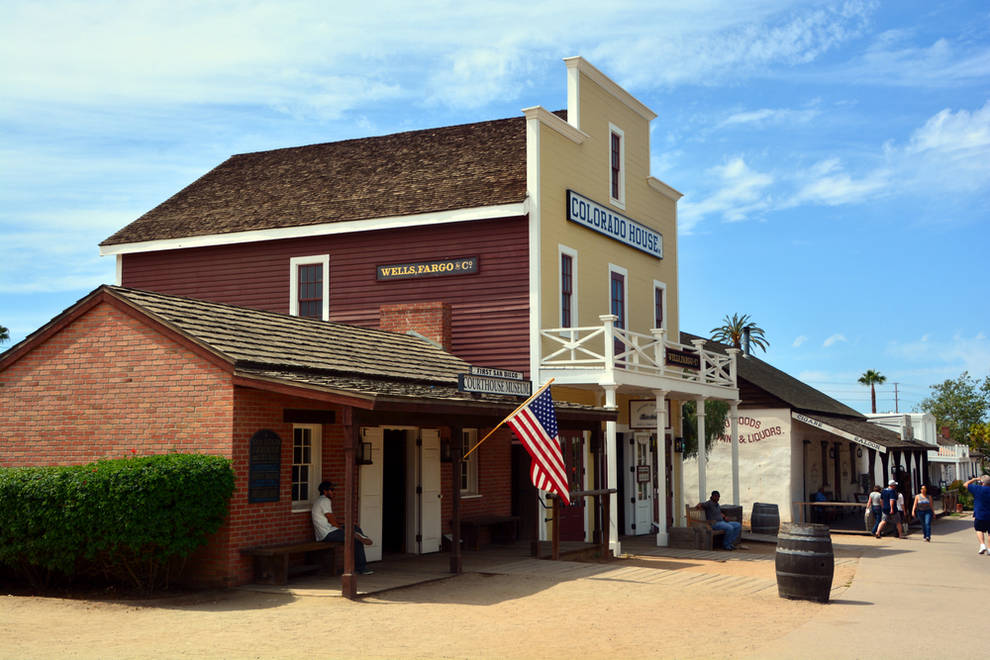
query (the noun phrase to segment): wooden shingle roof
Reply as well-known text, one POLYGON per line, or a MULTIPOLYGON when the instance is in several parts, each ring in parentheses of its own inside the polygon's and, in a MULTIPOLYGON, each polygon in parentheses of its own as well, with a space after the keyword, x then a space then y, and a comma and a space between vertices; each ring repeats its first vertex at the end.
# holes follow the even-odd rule
POLYGON ((525 117, 519 117, 373 137, 235 155, 101 243, 105 246, 148 241, 312 225, 518 203, 526 198, 526 144, 525 117))

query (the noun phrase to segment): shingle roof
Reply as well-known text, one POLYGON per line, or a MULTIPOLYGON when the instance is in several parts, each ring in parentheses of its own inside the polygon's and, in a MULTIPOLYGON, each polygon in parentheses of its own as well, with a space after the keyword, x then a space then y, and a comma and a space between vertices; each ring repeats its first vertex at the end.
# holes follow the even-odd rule
POLYGON ((368 219, 522 202, 526 196, 526 155, 525 117, 506 119, 237 155, 232 157, 101 243, 108 245, 368 219))
MULTIPOLYGON (((795 409, 864 418, 862 414, 752 355, 744 357, 741 353, 737 361, 739 378, 744 379, 785 402, 795 409)), ((694 339, 706 339, 705 349, 724 353, 728 346, 681 331, 681 343, 689 343, 694 339)))
POLYGON ((808 416, 821 422, 857 436, 873 441, 887 448, 906 449, 923 448, 927 450, 929 446, 919 441, 902 439, 900 434, 896 432, 869 421, 865 418, 853 418, 842 416, 807 413, 808 416))

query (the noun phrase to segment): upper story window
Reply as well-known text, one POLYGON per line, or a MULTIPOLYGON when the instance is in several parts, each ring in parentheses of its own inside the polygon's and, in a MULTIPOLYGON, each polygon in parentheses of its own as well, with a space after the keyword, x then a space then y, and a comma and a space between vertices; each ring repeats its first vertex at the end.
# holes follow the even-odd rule
POLYGON ((654 281, 654 299, 653 303, 654 309, 654 323, 653 328, 665 328, 666 306, 666 285, 660 282, 654 281))
POLYGON ((613 265, 610 269, 610 312, 618 317, 614 323, 616 328, 626 328, 626 290, 625 288, 626 276, 624 269, 620 269, 613 265))
POLYGON ((561 301, 561 316, 560 320, 561 326, 567 328, 573 326, 573 296, 574 292, 573 281, 574 274, 573 269, 574 256, 565 252, 561 252, 561 266, 560 279, 561 301))
POLYGON ((610 202, 622 208, 625 208, 625 144, 623 131, 610 123, 609 159, 610 163, 610 202))
POLYGON ((318 255, 306 257, 295 257, 290 259, 290 315, 325 320, 329 320, 329 255, 318 255))

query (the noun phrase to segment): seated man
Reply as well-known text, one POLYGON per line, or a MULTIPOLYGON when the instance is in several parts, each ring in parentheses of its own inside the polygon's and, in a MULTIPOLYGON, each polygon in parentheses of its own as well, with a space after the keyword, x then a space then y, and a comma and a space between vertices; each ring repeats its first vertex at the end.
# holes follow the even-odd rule
POLYGON ((716 490, 712 492, 709 500, 698 504, 695 508, 704 510, 706 514, 706 518, 710 523, 713 529, 724 531, 723 547, 727 550, 734 550, 736 542, 741 534, 741 522, 729 521, 719 506, 720 493, 716 490))
MULTIPOLYGON (((335 485, 329 481, 322 481, 318 487, 321 495, 314 503, 311 514, 316 540, 321 542, 344 541, 343 521, 337 521, 332 509, 331 496, 335 485)), ((364 545, 370 545, 373 541, 363 533, 359 527, 355 525, 354 530, 355 540, 360 542, 353 543, 355 572, 366 576, 374 572, 367 567, 364 545)))

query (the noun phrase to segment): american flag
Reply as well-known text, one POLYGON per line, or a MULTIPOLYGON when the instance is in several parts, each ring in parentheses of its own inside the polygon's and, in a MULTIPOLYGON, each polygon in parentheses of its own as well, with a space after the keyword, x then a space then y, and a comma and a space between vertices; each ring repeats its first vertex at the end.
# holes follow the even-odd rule
POLYGON ((570 504, 567 476, 559 443, 558 428, 549 387, 509 417, 506 421, 520 439, 532 458, 531 477, 534 484, 538 489, 557 494, 565 503, 570 504))

